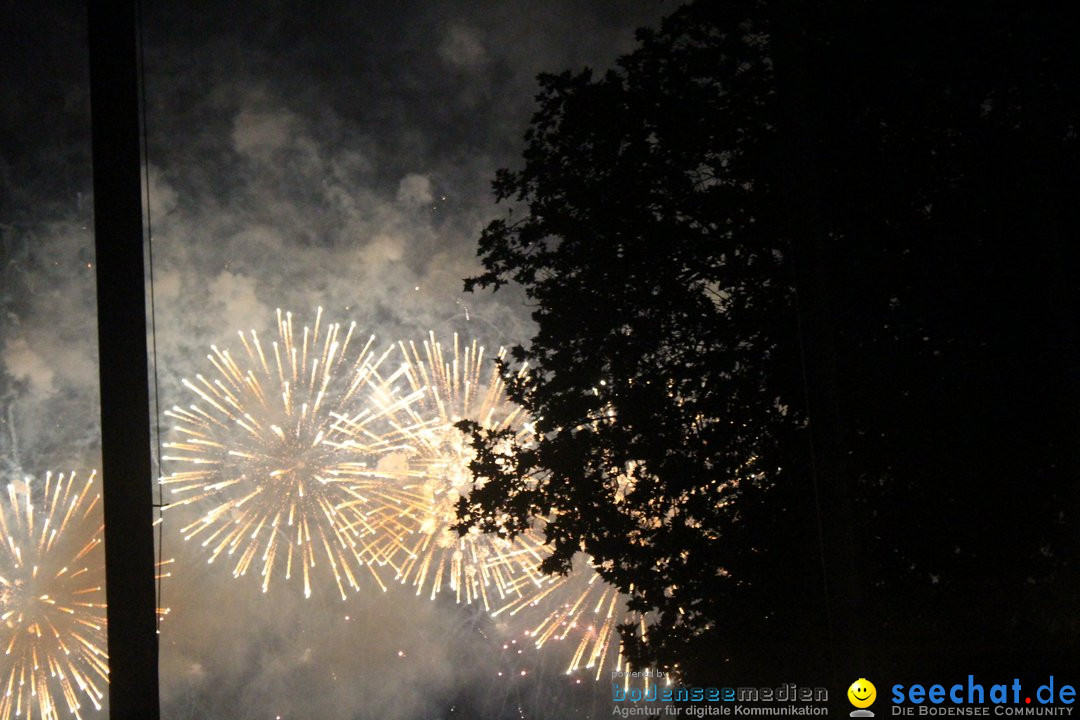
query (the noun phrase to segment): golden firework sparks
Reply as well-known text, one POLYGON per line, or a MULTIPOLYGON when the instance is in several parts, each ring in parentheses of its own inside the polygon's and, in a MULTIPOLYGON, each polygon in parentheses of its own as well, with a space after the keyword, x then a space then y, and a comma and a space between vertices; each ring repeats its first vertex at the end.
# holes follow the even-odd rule
POLYGON ((409 535, 401 538, 400 560, 395 559, 400 582, 414 584, 418 595, 428 590, 433 598, 447 586, 460 603, 480 602, 489 612, 512 599, 529 596, 544 584, 538 566, 544 555, 542 534, 531 530, 510 541, 476 531, 460 536, 450 528, 456 521, 456 502, 471 489, 472 477, 469 465, 475 454, 465 435, 453 425, 463 419, 474 419, 490 430, 515 429, 519 442, 528 442, 532 425, 521 422, 521 410, 504 402, 504 384, 492 362, 485 371, 484 348, 475 341, 463 345, 455 333, 449 354, 431 333, 420 349, 413 343, 398 343, 399 371, 378 386, 371 397, 381 415, 390 421, 395 443, 366 475, 395 485, 401 492, 403 517, 415 527, 409 535))
POLYGON ((618 628, 619 624, 634 624, 643 635, 647 630, 646 618, 626 610, 627 596, 601 578, 584 554, 575 559, 576 569, 565 576, 546 577, 542 585, 530 595, 515 599, 496 610, 492 616, 514 618, 517 624, 526 626, 525 634, 539 650, 550 644, 561 643, 572 647, 565 673, 570 674, 583 670, 595 671, 595 679, 599 680, 604 673, 619 670, 625 673, 630 670, 629 662, 622 656, 618 628))
MULTIPOLYGON (((371 384, 394 380, 380 377, 379 368, 389 351, 379 356, 372 352, 373 336, 354 357, 350 352, 355 326, 323 325, 321 307, 312 326, 297 332, 291 313, 277 312, 277 337, 267 348, 256 332, 238 333, 243 352, 235 354, 215 346, 207 357, 217 374, 212 379, 201 375, 183 384, 199 399, 192 405, 167 411, 182 439, 165 445, 171 453, 162 458, 180 467, 162 480, 174 499, 171 506, 209 507, 181 530, 187 540, 197 539, 210 551, 209 563, 225 554, 233 564, 233 575, 242 576, 256 563, 266 592, 277 569, 283 568, 286 581, 300 574, 305 597, 312 594, 312 573, 321 563, 345 599, 347 586, 358 590, 361 565, 385 589, 377 570, 397 551, 396 538, 409 529, 401 521, 397 489, 370 477, 365 458, 393 449, 393 436, 382 429, 380 414, 369 408, 353 413, 371 384)), ((397 412, 393 404, 379 412, 397 412)))
MULTIPOLYGON (((473 530, 462 536, 452 530, 459 498, 471 491, 473 477, 469 466, 475 455, 467 437, 454 426, 461 419, 472 419, 488 430, 513 429, 517 444, 528 445, 533 439, 533 426, 521 409, 505 400, 505 385, 493 361, 485 368, 485 349, 474 340, 463 344, 455 333, 448 349, 431 333, 422 345, 398 343, 400 368, 391 382, 382 382, 370 397, 393 426, 394 450, 384 454, 368 475, 391 482, 402 490, 403 512, 416 526, 416 531, 400 540, 406 559, 395 562, 401 582, 414 584, 418 595, 428 590, 432 599, 447 585, 459 603, 479 602, 489 612, 522 628, 538 649, 555 640, 574 645, 565 671, 594 670, 598 679, 605 670, 629 669, 621 654, 617 625, 628 621, 646 627, 643 619, 626 611, 626 597, 600 578, 587 558, 575 564, 578 568, 567 576, 544 576, 538 566, 549 552, 539 525, 509 541, 473 530)), ((495 356, 503 360, 507 353, 501 348, 495 356)))
POLYGON ((18 482, 7 484, 6 499, 0 503, 0 530, 3 534, 0 555, 0 633, 4 649, 0 709, 0 720, 16 717, 59 719, 62 709, 80 719, 83 699, 100 709, 108 679, 102 513, 94 471, 85 481, 77 481, 75 473, 47 474, 41 487, 18 482))

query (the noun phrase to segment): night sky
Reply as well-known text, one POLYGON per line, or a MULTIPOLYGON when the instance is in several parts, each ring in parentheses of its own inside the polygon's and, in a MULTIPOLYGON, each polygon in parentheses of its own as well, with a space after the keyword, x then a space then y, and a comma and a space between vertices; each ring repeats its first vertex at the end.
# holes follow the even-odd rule
MULTIPOLYGON (((383 343, 460 333, 493 347, 524 341, 531 332, 528 308, 511 287, 496 294, 464 295, 461 279, 476 273, 475 244, 481 227, 507 210, 494 205, 489 186, 496 169, 516 164, 540 72, 606 66, 633 47, 633 28, 654 23, 670 7, 656 2, 565 2, 144 3, 145 98, 158 388, 163 407, 189 402, 180 380, 206 370, 209 346, 235 344, 236 330, 272 328, 277 307, 310 321, 320 305, 329 321, 351 322, 383 343)), ((260 594, 257 577, 233 579, 225 567, 206 565, 198 549, 184 545, 166 513, 163 555, 177 559, 161 599, 172 611, 161 629, 161 678, 163 718, 337 718, 568 717, 609 712, 607 682, 566 678, 558 652, 518 652, 507 625, 449 601, 416 598, 406 587, 339 599, 335 590, 304 599, 294 583, 260 594)), ((4 10, 0 25, 0 434, 2 473, 9 478, 37 477, 50 470, 99 467, 96 345, 85 20, 80 2, 4 10)), ((163 439, 171 437, 168 419, 156 415, 163 439)))

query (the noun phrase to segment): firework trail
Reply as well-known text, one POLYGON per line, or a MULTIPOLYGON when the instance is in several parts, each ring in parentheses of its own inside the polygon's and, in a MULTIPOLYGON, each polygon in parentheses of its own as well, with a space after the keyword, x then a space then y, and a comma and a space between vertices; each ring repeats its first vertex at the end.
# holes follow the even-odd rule
POLYGON ((45 476, 43 489, 16 482, 7 485, 6 498, 0 502, 0 529, 3 533, 0 563, 0 635, 5 655, 0 662, 2 685, 0 700, 0 720, 21 717, 56 720, 62 707, 79 719, 83 698, 100 710, 108 675, 104 581, 103 524, 96 474, 92 472, 86 481, 77 481, 75 473, 45 476))
MULTIPOLYGON (((379 368, 389 351, 378 357, 371 351, 373 336, 354 357, 350 352, 355 324, 343 330, 339 324, 323 325, 320 307, 312 329, 305 325, 298 334, 291 313, 277 312, 277 338, 266 348, 256 332, 238 333, 243 350, 236 355, 215 346, 207 357, 217 374, 212 379, 200 375, 184 384, 198 399, 186 408, 175 406, 167 413, 182 439, 165 445, 170 454, 162 458, 180 467, 160 481, 172 492, 171 508, 186 506, 208 509, 181 529, 186 540, 198 539, 209 552, 209 563, 225 554, 238 578, 257 564, 265 593, 277 570, 283 567, 286 581, 300 574, 306 598, 312 594, 312 574, 321 564, 345 600, 347 586, 358 591, 362 565, 385 591, 378 569, 398 550, 397 537, 414 528, 406 525, 399 509, 403 501, 395 488, 369 476, 366 458, 394 450, 394 436, 368 406, 355 414, 370 386, 396 380, 379 376, 379 368)), ((381 411, 397 412, 393 403, 381 411)))

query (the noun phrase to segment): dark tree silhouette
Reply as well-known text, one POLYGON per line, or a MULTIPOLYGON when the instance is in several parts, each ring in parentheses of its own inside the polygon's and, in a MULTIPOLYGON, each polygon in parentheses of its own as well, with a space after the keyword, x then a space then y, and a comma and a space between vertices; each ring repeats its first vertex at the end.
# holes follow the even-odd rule
POLYGON ((489 224, 479 242, 486 273, 465 282, 468 290, 518 282, 534 303, 538 334, 513 356, 531 369, 509 383, 510 397, 536 418, 537 443, 527 448, 468 423, 478 454, 475 491, 460 506, 461 525, 508 534, 542 522, 554 550, 544 568, 561 573, 582 550, 656 622, 645 638, 623 633, 630 655, 637 663, 680 668, 690 680, 813 677, 829 664, 842 677, 925 667, 930 647, 941 667, 1012 667, 1070 657, 1080 632, 1075 619, 1080 400, 1076 337, 1079 176, 1076 30, 1063 15, 1029 13, 1018 3, 949 4, 932 10, 909 2, 697 2, 674 12, 610 73, 542 76, 538 111, 527 134, 524 169, 498 173, 494 191, 519 214, 489 224))
POLYGON ((554 551, 544 568, 564 572, 580 550, 592 557, 604 577, 632 595, 632 608, 654 611, 655 626, 645 639, 626 633, 631 658, 665 668, 726 670, 730 660, 765 659, 785 645, 784 661, 807 663, 821 653, 813 638, 825 628, 811 486, 798 402, 802 394, 794 342, 782 340, 796 328, 784 244, 777 224, 775 124, 766 29, 754 3, 701 3, 674 13, 658 32, 641 32, 641 49, 619 61, 619 68, 595 80, 590 72, 541 77, 540 108, 527 135, 526 166, 519 172, 501 171, 494 185, 498 196, 527 204, 525 218, 492 222, 479 241, 487 272, 466 287, 521 283, 536 306, 537 335, 528 349, 515 348, 514 358, 531 363, 530 372, 510 382, 510 395, 536 418, 537 446, 503 453, 506 440, 471 428, 481 450, 476 470, 487 482, 473 491, 462 519, 490 530, 514 533, 541 516, 554 551))

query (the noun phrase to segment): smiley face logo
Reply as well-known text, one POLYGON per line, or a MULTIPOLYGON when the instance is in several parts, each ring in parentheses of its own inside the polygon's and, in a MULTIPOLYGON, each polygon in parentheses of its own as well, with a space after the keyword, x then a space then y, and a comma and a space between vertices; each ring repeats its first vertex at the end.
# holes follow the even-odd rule
POLYGON ((874 685, 864 678, 860 678, 849 686, 847 693, 848 698, 852 705, 857 708, 866 708, 873 704, 876 698, 876 689, 874 685))

